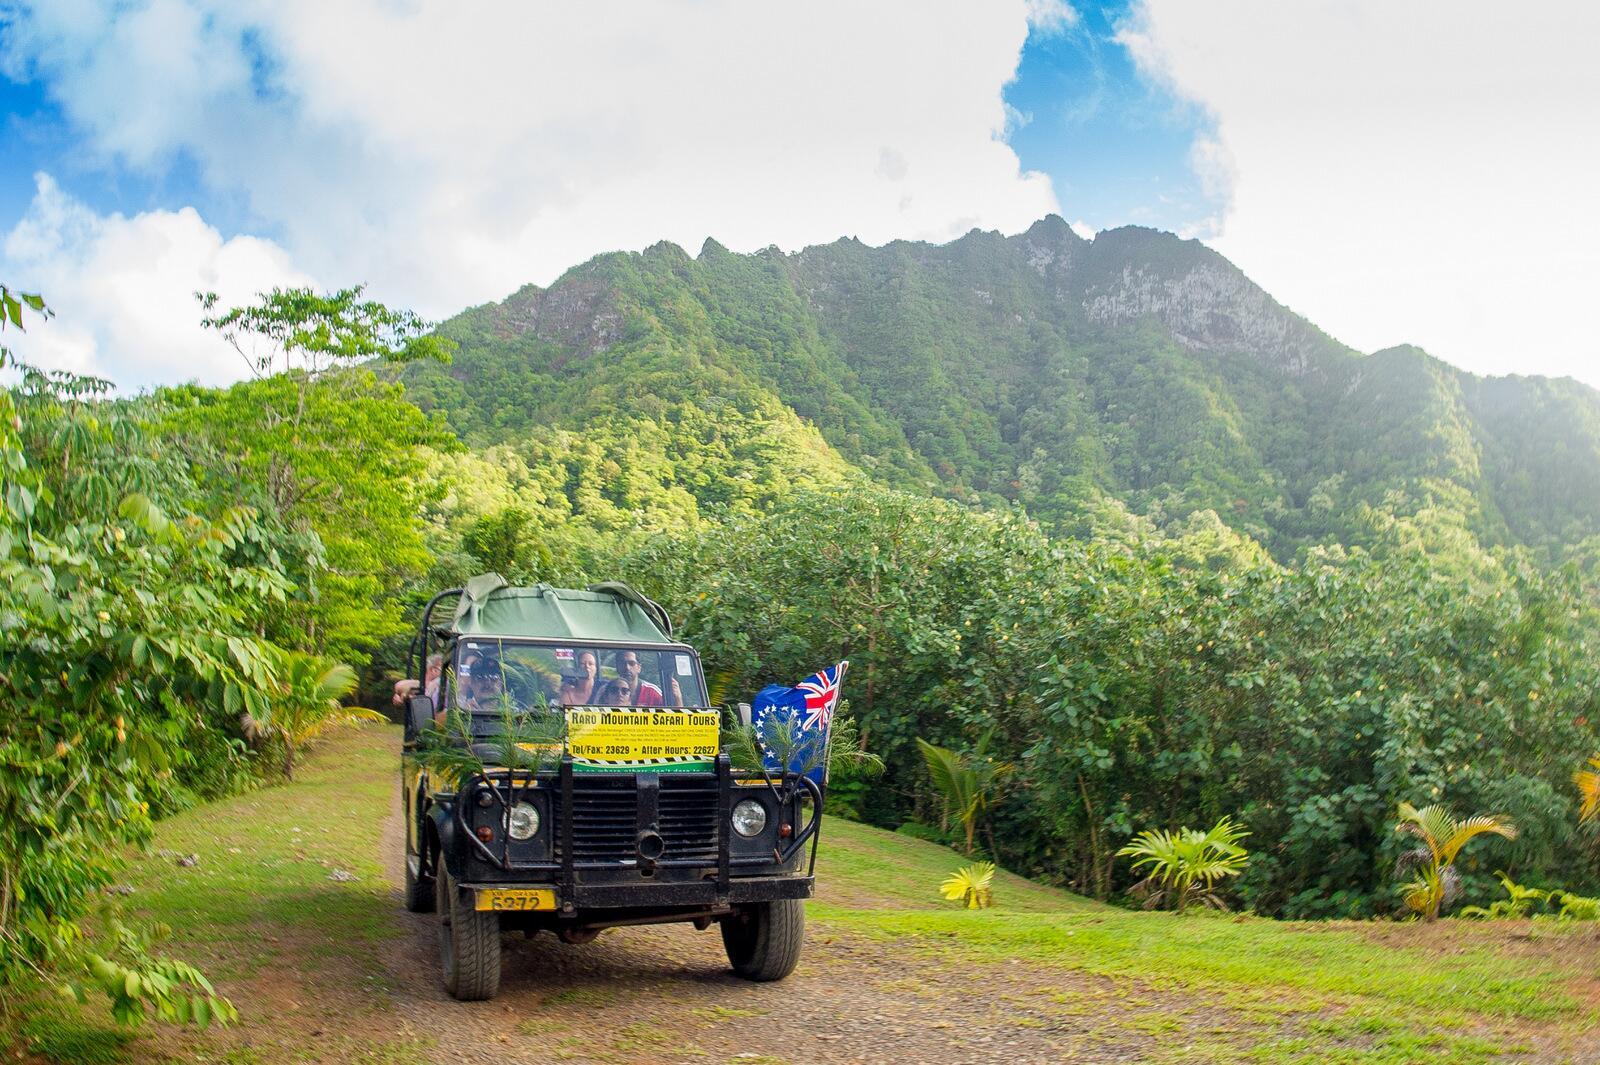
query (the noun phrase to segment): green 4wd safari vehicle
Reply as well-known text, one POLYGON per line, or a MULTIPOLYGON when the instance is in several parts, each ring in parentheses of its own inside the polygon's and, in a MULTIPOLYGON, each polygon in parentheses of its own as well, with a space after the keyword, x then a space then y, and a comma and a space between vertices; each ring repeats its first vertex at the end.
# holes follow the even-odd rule
POLYGON ((797 965, 804 935, 803 900, 811 895, 823 793, 802 773, 734 769, 722 741, 723 711, 710 707, 696 650, 675 640, 663 608, 618 582, 579 590, 511 587, 492 573, 435 596, 424 611, 407 666, 422 691, 407 702, 402 770, 406 827, 405 898, 407 909, 438 915, 440 960, 445 988, 459 1000, 491 999, 499 989, 502 932, 549 930, 568 943, 585 943, 610 926, 684 922, 703 930, 718 923, 734 972, 757 981, 782 979, 797 965), (448 622, 434 616, 451 599, 455 608, 448 622))

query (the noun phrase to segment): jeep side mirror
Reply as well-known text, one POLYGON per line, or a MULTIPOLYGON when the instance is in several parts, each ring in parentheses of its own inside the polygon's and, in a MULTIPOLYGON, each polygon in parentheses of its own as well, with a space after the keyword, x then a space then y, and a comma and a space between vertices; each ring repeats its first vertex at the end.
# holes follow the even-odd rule
POLYGON ((736 705, 738 718, 741 725, 747 727, 751 725, 752 721, 752 708, 750 703, 741 702, 736 705))
POLYGON ((425 695, 414 695, 407 701, 406 710, 406 730, 408 734, 414 735, 432 724, 435 710, 433 700, 425 695))

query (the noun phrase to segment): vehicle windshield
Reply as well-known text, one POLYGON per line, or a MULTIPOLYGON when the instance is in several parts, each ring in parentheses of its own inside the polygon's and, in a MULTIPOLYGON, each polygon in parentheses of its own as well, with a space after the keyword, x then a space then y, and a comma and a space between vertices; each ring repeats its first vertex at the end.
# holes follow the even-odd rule
POLYGON ((454 693, 455 706, 474 713, 499 713, 505 705, 518 712, 546 706, 627 706, 704 707, 707 701, 696 656, 682 649, 654 647, 596 647, 572 644, 515 642, 483 637, 463 638, 457 648, 454 693))

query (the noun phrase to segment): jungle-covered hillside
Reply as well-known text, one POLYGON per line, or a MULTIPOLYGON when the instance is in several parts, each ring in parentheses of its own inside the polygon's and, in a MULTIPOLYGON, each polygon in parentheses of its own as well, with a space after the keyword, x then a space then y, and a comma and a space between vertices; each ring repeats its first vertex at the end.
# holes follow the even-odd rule
POLYGON ((1124 512, 1164 528, 1207 509, 1285 561, 1310 544, 1374 545, 1405 536, 1533 547, 1543 561, 1559 560, 1600 530, 1600 393, 1568 379, 1474 377, 1407 345, 1362 355, 1282 306, 1204 244, 1132 227, 1082 239, 1054 215, 1015 237, 975 231, 947 246, 897 242, 876 249, 849 239, 787 255, 775 249, 739 256, 709 241, 694 259, 673 245, 592 259, 544 290, 530 287, 450 320, 441 331, 462 345, 453 365, 421 365, 405 375, 412 401, 441 415, 472 446, 509 442, 569 471, 561 490, 576 506, 616 504, 643 521, 668 520, 688 502, 765 504, 783 483, 834 479, 843 463, 883 484, 987 506, 1019 504, 1053 531, 1087 535, 1124 512))

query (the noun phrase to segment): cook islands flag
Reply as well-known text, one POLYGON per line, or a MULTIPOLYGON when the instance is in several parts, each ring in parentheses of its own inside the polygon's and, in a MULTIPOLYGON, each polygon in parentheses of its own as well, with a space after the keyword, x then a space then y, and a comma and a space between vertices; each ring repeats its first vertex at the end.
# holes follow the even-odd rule
POLYGON ((832 716, 839 701, 842 682, 848 665, 846 661, 812 675, 792 687, 770 685, 757 693, 752 704, 751 721, 763 751, 765 767, 769 772, 787 771, 803 774, 820 786, 826 783, 827 754, 832 716), (788 766, 782 765, 785 752, 788 756, 788 766))

